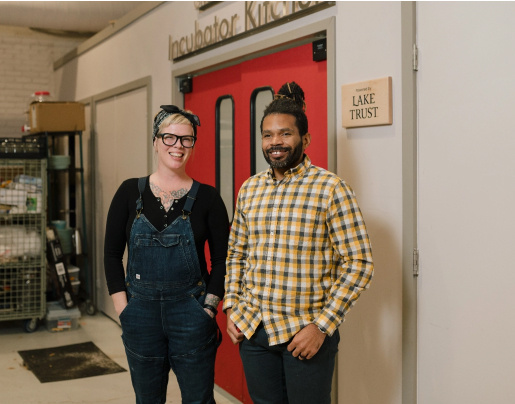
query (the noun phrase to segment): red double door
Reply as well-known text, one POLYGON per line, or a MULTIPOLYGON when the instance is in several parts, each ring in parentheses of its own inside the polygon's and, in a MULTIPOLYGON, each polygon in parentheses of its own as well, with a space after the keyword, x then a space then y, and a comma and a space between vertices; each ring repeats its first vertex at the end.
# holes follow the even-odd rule
MULTIPOLYGON (((312 43, 304 45, 250 60, 220 70, 197 76, 192 79, 192 92, 185 95, 185 108, 191 110, 200 117, 201 125, 198 130, 198 138, 195 148, 195 154, 188 164, 188 174, 199 181, 219 188, 231 215, 237 194, 243 182, 259 168, 264 160, 260 148, 260 132, 252 128, 258 127, 261 120, 263 109, 255 106, 256 94, 260 92, 271 98, 271 94, 279 89, 284 83, 294 81, 302 87, 305 93, 309 130, 312 140, 306 152, 315 165, 327 168, 327 61, 313 61, 312 43), (227 119, 233 120, 229 124, 229 148, 226 129, 224 136, 224 140, 220 142, 220 128, 227 127, 227 119), (220 109, 220 100, 230 100, 231 113, 220 109)), ((221 312, 221 304, 217 319, 223 334, 223 342, 218 351, 215 372, 215 383, 230 394, 244 403, 252 403, 247 391, 242 365, 237 346, 233 345, 226 331, 226 316, 221 312)))

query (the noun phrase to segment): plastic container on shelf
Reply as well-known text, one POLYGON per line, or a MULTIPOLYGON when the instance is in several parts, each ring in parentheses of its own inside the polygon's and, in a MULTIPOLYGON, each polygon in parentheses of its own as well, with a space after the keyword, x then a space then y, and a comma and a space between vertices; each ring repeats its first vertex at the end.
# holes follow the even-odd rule
POLYGON ((79 327, 79 320, 81 316, 80 310, 78 308, 66 309, 62 306, 60 302, 48 302, 47 307, 46 326, 48 331, 54 332, 74 330, 79 327))
POLYGON ((28 103, 29 104, 27 108, 26 115, 26 123, 21 127, 22 132, 26 133, 30 133, 30 124, 29 115, 30 105, 34 104, 35 103, 52 101, 52 98, 49 91, 35 91, 31 96, 28 103))
POLYGON ((53 155, 49 157, 48 163, 48 167, 49 169, 62 170, 66 169, 70 166, 71 159, 69 155, 53 155))
POLYGON ((45 159, 47 156, 47 141, 45 137, 33 138, 17 138, 14 137, 10 138, 0 138, 0 159, 8 159, 12 158, 17 159, 45 159))
POLYGON ((63 254, 70 254, 73 252, 72 237, 74 230, 73 228, 66 228, 62 229, 56 228, 57 232, 60 242, 63 254))
POLYGON ((51 97, 50 92, 46 91, 37 91, 32 94, 30 104, 31 104, 35 102, 43 102, 52 101, 51 97))
POLYGON ((69 279, 71 283, 79 281, 80 284, 80 268, 74 265, 72 265, 70 264, 67 269, 68 271, 69 279))
POLYGON ((66 228, 66 221, 64 220, 52 220, 51 223, 56 229, 57 230, 62 230, 66 228))

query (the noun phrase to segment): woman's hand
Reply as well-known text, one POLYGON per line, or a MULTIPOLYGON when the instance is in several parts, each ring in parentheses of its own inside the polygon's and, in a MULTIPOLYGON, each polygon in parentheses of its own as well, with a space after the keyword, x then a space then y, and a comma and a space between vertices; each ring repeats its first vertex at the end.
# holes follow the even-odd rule
POLYGON ((214 318, 216 314, 211 310, 208 308, 204 308, 204 311, 212 318, 214 318))
POLYGON ((127 305, 128 304, 127 295, 125 291, 121 291, 123 292, 118 292, 111 295, 114 305, 115 310, 118 316, 120 316, 120 315, 127 305))

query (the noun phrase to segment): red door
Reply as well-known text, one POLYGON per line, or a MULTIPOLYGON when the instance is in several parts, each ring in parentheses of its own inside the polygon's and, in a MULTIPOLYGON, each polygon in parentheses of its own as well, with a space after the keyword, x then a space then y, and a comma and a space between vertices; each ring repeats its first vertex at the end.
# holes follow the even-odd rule
MULTIPOLYGON (((189 162, 188 173, 198 181, 215 186, 220 190, 220 182, 232 184, 230 198, 225 191, 225 202, 230 213, 239 189, 244 181, 253 173, 251 167, 253 144, 257 144, 252 138, 251 113, 259 126, 263 110, 251 109, 256 89, 270 87, 275 93, 284 82, 295 81, 304 89, 307 106, 306 110, 312 141, 306 152, 315 165, 327 168, 327 61, 313 61, 311 43, 301 46, 254 59, 220 70, 194 77, 192 85, 193 91, 185 95, 185 108, 189 109, 199 116, 201 123, 198 134, 194 157, 189 162), (231 172, 227 172, 227 163, 222 173, 219 168, 227 161, 220 161, 220 143, 217 139, 217 119, 220 119, 218 105, 223 98, 232 100, 232 156, 231 172)), ((223 342, 218 351, 215 373, 216 384, 244 403, 251 403, 246 386, 242 366, 237 347, 233 345, 226 333, 226 317, 220 309, 218 316, 218 323, 224 335, 223 342)), ((263 159, 260 150, 256 150, 256 159, 263 159)))

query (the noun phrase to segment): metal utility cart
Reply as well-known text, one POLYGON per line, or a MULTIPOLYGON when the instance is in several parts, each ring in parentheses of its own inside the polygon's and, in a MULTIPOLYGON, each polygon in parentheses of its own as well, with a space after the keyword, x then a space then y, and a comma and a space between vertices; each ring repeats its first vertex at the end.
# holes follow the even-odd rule
POLYGON ((28 140, 16 138, 1 138, 0 143, 0 308, 0 321, 11 320, 24 320, 24 330, 31 333, 37 329, 39 322, 46 314, 46 202, 47 182, 46 169, 47 165, 46 154, 46 145, 43 138, 28 140))
MULTIPOLYGON (((48 162, 48 175, 47 179, 48 185, 48 222, 51 223, 55 220, 65 220, 68 228, 76 230, 80 237, 75 239, 71 250, 62 249, 65 256, 66 266, 75 265, 79 267, 82 281, 77 295, 80 311, 92 315, 96 313, 94 302, 93 276, 90 266, 88 252, 86 216, 86 210, 82 137, 82 131, 70 131, 54 132, 48 131, 27 135, 25 139, 43 139, 47 146, 48 162), (60 167, 54 159, 64 155, 69 157, 69 164, 60 167), (77 249, 77 243, 81 245, 77 249)), ((62 245, 67 240, 62 239, 62 245)))

